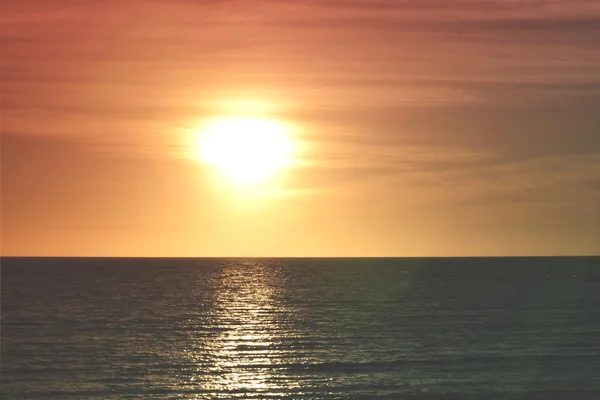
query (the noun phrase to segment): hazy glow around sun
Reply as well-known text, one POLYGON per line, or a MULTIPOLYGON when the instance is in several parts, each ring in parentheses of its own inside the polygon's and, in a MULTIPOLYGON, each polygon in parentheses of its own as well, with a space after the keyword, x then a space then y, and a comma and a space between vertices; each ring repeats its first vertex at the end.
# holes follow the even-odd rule
POLYGON ((263 118, 237 117, 214 119, 200 130, 197 148, 197 157, 209 165, 215 167, 229 179, 240 185, 252 185, 264 181, 277 171, 289 165, 292 161, 293 143, 290 132, 287 126, 275 120, 263 118))

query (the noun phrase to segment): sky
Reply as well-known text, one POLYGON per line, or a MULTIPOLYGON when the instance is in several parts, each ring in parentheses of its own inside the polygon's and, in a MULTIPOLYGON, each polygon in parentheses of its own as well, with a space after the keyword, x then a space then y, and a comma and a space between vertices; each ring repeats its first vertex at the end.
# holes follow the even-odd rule
POLYGON ((19 0, 0 3, 1 87, 1 255, 31 256, 491 256, 600 254, 600 3, 596 0, 297 0, 168 0, 19 0), (281 121, 291 128, 296 145, 293 162, 258 186, 239 188, 194 155, 200 128, 207 120, 245 116, 281 121))

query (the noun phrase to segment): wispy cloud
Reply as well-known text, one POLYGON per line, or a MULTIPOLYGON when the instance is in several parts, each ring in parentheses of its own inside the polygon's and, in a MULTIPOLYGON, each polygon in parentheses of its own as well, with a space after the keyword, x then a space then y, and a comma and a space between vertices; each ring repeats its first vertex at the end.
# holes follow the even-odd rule
MULTIPOLYGON (((222 204, 206 186, 201 167, 185 159, 185 135, 197 121, 223 111, 224 100, 255 97, 277 105, 270 115, 293 122, 305 146, 297 167, 289 172, 280 192, 294 195, 277 205, 291 218, 314 218, 344 236, 348 225, 381 233, 393 248, 399 230, 429 234, 446 226, 491 238, 504 230, 509 241, 521 231, 536 239, 566 226, 565 234, 551 233, 574 249, 599 233, 590 221, 597 217, 600 175, 600 3, 595 0, 258 0, 169 1, 149 0, 22 0, 0 2, 3 182, 3 214, 14 228, 26 227, 23 237, 41 220, 47 229, 104 229, 125 220, 116 230, 127 231, 131 226, 186 230, 219 220, 213 214, 222 204)), ((363 243, 359 233, 352 243, 363 243)))

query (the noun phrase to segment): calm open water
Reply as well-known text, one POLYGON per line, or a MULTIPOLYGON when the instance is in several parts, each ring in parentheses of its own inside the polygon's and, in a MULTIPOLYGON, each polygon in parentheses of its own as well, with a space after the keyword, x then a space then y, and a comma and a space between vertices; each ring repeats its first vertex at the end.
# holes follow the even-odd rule
POLYGON ((368 398, 429 399, 600 399, 600 258, 389 259, 2 259, 1 290, 1 395, 3 399, 159 399, 311 398, 334 399, 368 398))

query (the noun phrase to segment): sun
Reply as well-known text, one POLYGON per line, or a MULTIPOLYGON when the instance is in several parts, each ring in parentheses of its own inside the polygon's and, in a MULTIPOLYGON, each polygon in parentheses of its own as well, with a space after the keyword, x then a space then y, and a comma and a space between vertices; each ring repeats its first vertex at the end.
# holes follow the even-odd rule
POLYGON ((200 129, 197 145, 196 155, 200 160, 217 169, 229 179, 240 185, 247 186, 263 182, 280 170, 291 164, 294 146, 289 128, 279 121, 265 118, 237 117, 229 117, 213 120, 200 129))

